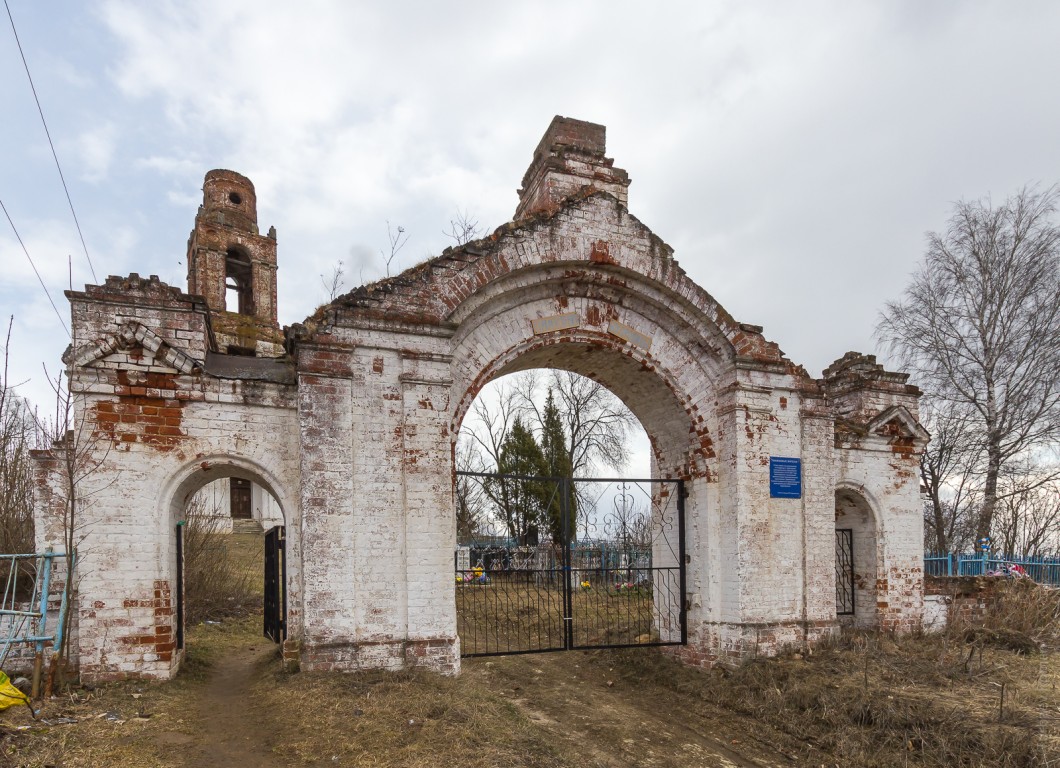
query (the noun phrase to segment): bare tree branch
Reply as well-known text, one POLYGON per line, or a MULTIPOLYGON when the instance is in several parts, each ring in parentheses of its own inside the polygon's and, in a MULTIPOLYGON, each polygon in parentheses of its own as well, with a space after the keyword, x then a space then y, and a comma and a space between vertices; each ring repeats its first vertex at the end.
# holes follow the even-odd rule
POLYGON ((442 232, 446 237, 452 240, 458 247, 478 238, 481 232, 479 222, 467 211, 462 211, 458 210, 455 218, 449 220, 449 229, 442 232))
POLYGON ((391 223, 387 220, 388 245, 389 249, 388 253, 381 252, 384 261, 386 276, 389 277, 392 263, 398 254, 408 242, 408 236, 404 227, 400 225, 392 228, 391 223))

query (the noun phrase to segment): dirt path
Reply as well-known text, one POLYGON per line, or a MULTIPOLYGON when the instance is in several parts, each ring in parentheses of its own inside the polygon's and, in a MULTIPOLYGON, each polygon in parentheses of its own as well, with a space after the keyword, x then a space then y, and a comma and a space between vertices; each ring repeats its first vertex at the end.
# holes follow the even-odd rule
MULTIPOLYGON (((778 768, 794 764, 780 751, 748 732, 747 721, 720 709, 693 702, 649 682, 636 685, 622 679, 597 658, 579 652, 464 661, 464 674, 509 700, 552 743, 575 764, 589 768, 720 768, 778 768)), ((183 765, 199 768, 273 768, 285 764, 270 749, 287 724, 271 719, 268 712, 255 713, 251 686, 265 675, 275 660, 275 646, 249 637, 223 651, 197 692, 197 732, 169 745, 180 752, 183 765)))
POLYGON ((492 689, 506 696, 532 721, 585 756, 585 764, 602 768, 641 766, 656 768, 774 768, 793 765, 792 760, 748 731, 747 721, 720 710, 692 702, 650 684, 632 686, 603 666, 587 662, 589 657, 575 652, 537 656, 522 656, 465 662, 465 672, 489 678, 492 689))
POLYGON ((202 730, 184 751, 185 765, 201 768, 279 768, 282 764, 273 757, 269 746, 272 733, 260 717, 255 717, 251 707, 252 699, 250 685, 261 676, 263 665, 271 663, 276 653, 276 647, 266 640, 257 641, 246 641, 228 651, 213 667, 199 698, 199 715, 202 730))
MULTIPOLYGON (((585 654, 567 653, 465 661, 465 674, 482 678, 491 690, 509 699, 535 726, 548 733, 548 740, 564 744, 566 753, 578 756, 578 764, 595 768, 719 768, 776 768, 793 765, 789 758, 747 731, 747 722, 718 709, 694 703, 651 684, 633 686, 585 654)), ((200 768, 271 768, 282 765, 269 748, 277 733, 266 717, 254 716, 250 687, 274 660, 275 648, 265 641, 246 639, 216 661, 200 693, 198 715, 202 730, 184 748, 185 765, 200 768)))

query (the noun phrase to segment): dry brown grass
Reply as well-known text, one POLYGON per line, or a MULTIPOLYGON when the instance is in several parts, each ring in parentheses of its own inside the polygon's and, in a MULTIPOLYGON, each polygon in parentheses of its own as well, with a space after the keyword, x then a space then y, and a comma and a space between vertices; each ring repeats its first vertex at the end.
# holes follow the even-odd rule
MULTIPOLYGON (((736 670, 702 672, 683 667, 656 648, 468 660, 458 679, 421 672, 333 674, 283 674, 274 654, 249 669, 240 707, 242 726, 276 765, 401 766, 600 768, 647 764, 667 768, 720 762, 702 755, 729 754, 732 764, 875 767, 922 766, 1041 767, 1060 764, 1060 653, 1054 647, 1056 594, 1018 587, 995 604, 984 621, 936 635, 896 637, 877 633, 849 633, 809 653, 792 651, 777 659, 753 661, 736 670), (1022 653, 1011 640, 1014 632, 1039 644, 1040 652, 1022 653)), ((49 766, 209 766, 202 705, 221 664, 262 646, 258 616, 217 625, 198 625, 189 634, 188 660, 177 680, 167 684, 126 683, 79 691, 46 703, 43 715, 50 723, 19 732, 10 728, 31 723, 23 709, 3 714, 0 765, 49 766), (77 723, 57 724, 59 717, 75 718, 77 723), (120 722, 99 715, 115 712, 120 722)), ((246 542, 248 559, 254 559, 256 543, 246 542)))
POLYGON ((897 636, 882 633, 850 632, 808 653, 794 650, 778 658, 752 661, 731 672, 689 675, 661 656, 623 655, 625 674, 643 684, 650 682, 752 718, 759 724, 803 740, 807 751, 796 759, 799 764, 812 764, 808 753, 820 750, 841 766, 973 766, 1009 768, 1060 765, 1060 653, 1056 646, 1060 593, 1022 584, 1005 591, 991 605, 983 621, 959 622, 942 634, 897 636))
POLYGON ((260 611, 263 587, 263 536, 254 534, 234 534, 221 533, 227 522, 214 516, 189 514, 185 530, 185 583, 187 622, 190 627, 206 620, 215 621, 247 615, 255 611, 260 611))
MULTIPOLYGON (((277 658, 259 668, 242 710, 247 729, 260 733, 261 742, 279 765, 402 766, 455 765, 471 768, 501 766, 573 766, 578 763, 562 756, 515 706, 471 676, 448 678, 425 672, 371 672, 349 675, 281 673, 277 658)), ((42 723, 34 724, 26 713, 4 712, 0 765, 39 768, 50 766, 168 767, 189 764, 202 728, 196 714, 213 665, 228 652, 244 652, 249 644, 260 644, 258 620, 247 618, 233 623, 200 626, 189 634, 189 659, 178 678, 169 684, 121 683, 76 692, 45 703, 42 723), (75 719, 76 723, 58 724, 60 718, 75 719)))
POLYGON ((296 679, 275 678, 263 680, 255 690, 261 713, 278 705, 300 714, 298 725, 280 724, 284 738, 273 750, 288 765, 303 765, 331 761, 344 766, 458 766, 470 768, 492 768, 498 766, 562 766, 575 764, 552 745, 551 740, 510 702, 471 677, 447 678, 425 672, 384 673, 376 671, 352 675, 305 674, 296 679))
MULTIPOLYGON (((564 645, 564 594, 559 584, 534 584, 533 575, 513 574, 493 577, 489 585, 457 585, 456 590, 458 632, 463 653, 515 652, 527 650, 562 649, 564 645)), ((641 644, 658 638, 658 633, 653 634, 654 606, 651 592, 648 588, 621 593, 609 587, 594 586, 588 589, 578 588, 571 593, 574 640, 576 647, 604 645, 641 644)))

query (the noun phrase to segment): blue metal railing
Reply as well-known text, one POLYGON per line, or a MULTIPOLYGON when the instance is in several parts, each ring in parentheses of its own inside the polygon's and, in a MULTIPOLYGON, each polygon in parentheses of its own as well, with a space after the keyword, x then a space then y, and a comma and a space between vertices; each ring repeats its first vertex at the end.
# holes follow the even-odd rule
POLYGON ((940 553, 926 552, 924 556, 924 575, 941 576, 978 576, 1003 572, 1010 566, 1018 565, 1026 575, 1039 584, 1060 587, 1060 558, 1022 556, 1002 557, 993 553, 940 553))
POLYGON ((37 658, 43 658, 46 645, 56 650, 61 646, 65 615, 68 608, 68 597, 65 587, 65 578, 60 578, 58 589, 52 580, 56 559, 70 569, 74 564, 63 553, 49 552, 26 554, 0 554, 0 578, 2 585, 0 596, 0 668, 5 665, 14 645, 31 646, 37 658), (49 625, 49 611, 57 617, 53 625, 49 625))

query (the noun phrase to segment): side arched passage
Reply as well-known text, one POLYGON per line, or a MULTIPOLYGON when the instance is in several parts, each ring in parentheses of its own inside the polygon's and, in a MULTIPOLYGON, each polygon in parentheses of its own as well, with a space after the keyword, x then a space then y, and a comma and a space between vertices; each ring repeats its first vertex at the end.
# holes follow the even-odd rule
POLYGON ((848 622, 859 627, 874 627, 878 625, 878 594, 879 562, 877 529, 873 512, 867 500, 855 491, 841 488, 835 495, 836 563, 836 612, 841 621, 848 622))
MULTIPOLYGON (((269 542, 285 540, 270 528, 278 528, 282 531, 289 517, 279 485, 262 467, 244 458, 220 455, 180 470, 164 492, 169 498, 169 516, 172 522, 168 562, 174 566, 172 599, 174 614, 175 651, 183 650, 187 596, 182 568, 184 564, 187 516, 187 505, 195 495, 212 484, 232 479, 242 480, 260 489, 271 498, 280 515, 264 533, 266 538, 265 559, 269 561, 269 542)), ((273 552, 274 571, 272 580, 266 578, 265 607, 266 627, 273 627, 271 637, 279 642, 284 641, 288 624, 288 585, 291 580, 286 568, 286 555, 273 552)), ((260 569, 252 578, 262 578, 260 569)))

